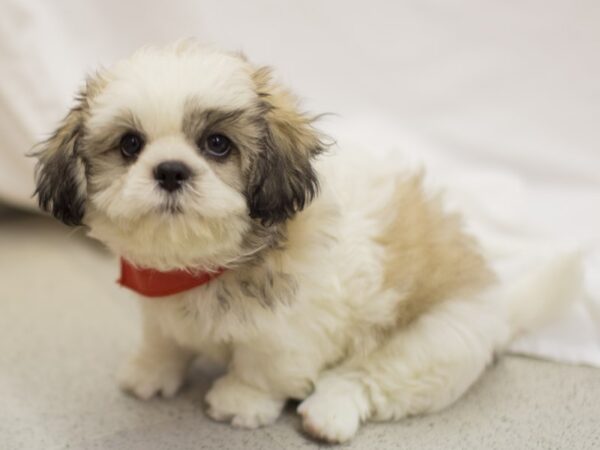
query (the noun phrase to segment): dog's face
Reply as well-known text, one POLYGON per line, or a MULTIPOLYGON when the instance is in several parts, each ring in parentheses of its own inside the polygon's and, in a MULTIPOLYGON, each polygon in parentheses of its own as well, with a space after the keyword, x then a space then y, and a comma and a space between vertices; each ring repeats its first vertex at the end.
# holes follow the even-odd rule
POLYGON ((308 118, 298 112, 294 98, 273 83, 266 69, 256 69, 240 56, 216 51, 191 42, 184 42, 165 48, 148 48, 90 79, 73 108, 53 136, 41 145, 37 178, 37 192, 41 206, 69 225, 87 224, 92 234, 126 257, 140 264, 163 268, 197 265, 224 265, 263 245, 272 231, 305 206, 315 195, 318 183, 310 161, 323 147, 308 118))

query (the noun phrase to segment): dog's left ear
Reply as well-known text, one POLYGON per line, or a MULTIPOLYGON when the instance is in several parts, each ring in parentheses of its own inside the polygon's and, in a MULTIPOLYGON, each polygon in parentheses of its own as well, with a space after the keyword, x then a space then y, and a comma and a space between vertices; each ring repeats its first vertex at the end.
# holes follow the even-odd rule
POLYGON ((261 152, 253 163, 250 172, 247 195, 251 218, 260 219, 264 225, 282 222, 304 208, 317 195, 319 186, 318 179, 312 165, 312 159, 324 150, 325 146, 319 134, 313 127, 311 118, 299 112, 296 99, 288 92, 272 82, 269 69, 263 68, 255 71, 254 78, 264 109, 265 127, 261 152))

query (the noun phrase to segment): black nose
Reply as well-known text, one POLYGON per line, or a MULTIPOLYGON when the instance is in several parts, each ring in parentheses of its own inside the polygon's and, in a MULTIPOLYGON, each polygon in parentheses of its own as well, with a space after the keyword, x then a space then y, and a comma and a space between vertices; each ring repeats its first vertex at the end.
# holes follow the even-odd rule
POLYGON ((165 191, 172 192, 181 188, 185 181, 191 177, 191 171, 189 167, 183 163, 178 161, 164 161, 154 168, 154 177, 158 182, 158 183, 165 191))

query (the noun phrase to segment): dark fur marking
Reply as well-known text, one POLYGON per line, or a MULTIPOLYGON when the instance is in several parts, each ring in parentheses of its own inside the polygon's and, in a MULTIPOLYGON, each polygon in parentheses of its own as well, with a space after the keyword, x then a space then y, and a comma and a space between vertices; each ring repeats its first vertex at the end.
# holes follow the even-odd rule
POLYGON ((257 159, 250 175, 247 196, 251 217, 260 220, 263 225, 267 226, 285 221, 306 206, 317 195, 319 187, 318 179, 309 159, 300 157, 296 158, 277 148, 271 133, 267 131, 267 135, 264 139, 264 150, 257 159))
POLYGON ((245 280, 244 280, 240 282, 240 287, 243 294, 244 295, 250 298, 256 298, 256 296, 253 287, 249 281, 245 280))
POLYGON ((270 288, 272 289, 274 285, 274 281, 272 272, 269 269, 266 274, 266 280, 269 287, 270 288))
POLYGON ((225 311, 230 309, 230 302, 231 294, 227 288, 225 283, 221 282, 218 287, 216 294, 217 299, 222 309, 225 311))
MULTIPOLYGON (((187 139, 192 145, 200 147, 202 142, 212 133, 221 133, 226 135, 232 142, 234 150, 240 151, 241 147, 248 146, 256 146, 258 139, 258 132, 260 129, 257 112, 253 110, 225 110, 213 109, 203 110, 196 105, 197 102, 192 98, 186 102, 182 127, 182 130, 187 139)), ((218 162, 224 162, 220 160, 215 160, 218 162)))
POLYGON ((264 283, 256 284, 250 282, 246 280, 240 281, 240 287, 242 292, 246 297, 257 300, 261 306, 266 307, 272 307, 273 303, 273 293, 267 290, 264 283))
POLYGON ((100 90, 103 81, 99 75, 94 78, 89 78, 86 83, 86 87, 76 95, 74 107, 68 113, 52 136, 38 146, 39 150, 31 154, 39 159, 36 168, 36 189, 34 193, 38 198, 39 206, 66 224, 72 226, 81 225, 85 212, 85 205, 87 194, 87 181, 86 177, 90 169, 88 163, 81 153, 80 148, 83 144, 85 133, 84 121, 89 108, 88 99, 88 92, 96 93, 100 90))
POLYGON ((37 185, 34 195, 38 196, 38 203, 41 209, 51 213, 65 224, 71 226, 81 225, 85 210, 85 187, 79 183, 85 183, 85 169, 83 169, 83 160, 77 155, 77 147, 82 127, 78 124, 67 136, 59 137, 65 130, 60 130, 44 143, 45 149, 36 155, 40 157, 36 171, 37 185))

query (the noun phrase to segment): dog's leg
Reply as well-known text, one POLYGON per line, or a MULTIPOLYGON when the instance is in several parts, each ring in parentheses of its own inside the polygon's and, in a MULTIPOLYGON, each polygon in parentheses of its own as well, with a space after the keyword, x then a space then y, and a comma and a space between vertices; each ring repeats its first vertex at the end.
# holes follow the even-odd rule
POLYGON ((139 398, 146 400, 158 395, 168 398, 175 395, 183 383, 189 365, 193 357, 191 352, 182 348, 161 330, 154 313, 143 305, 142 307, 143 319, 142 342, 137 352, 125 365, 118 374, 118 381, 121 388, 139 398))
POLYGON ((206 400, 208 407, 207 414, 216 421, 230 421, 232 425, 243 428, 255 428, 273 423, 279 417, 286 400, 285 396, 248 384, 239 378, 234 372, 230 372, 216 381, 206 396, 206 400))
POLYGON ((318 341, 311 341, 309 336, 299 340, 290 327, 289 334, 278 339, 273 335, 259 341, 249 341, 236 346, 227 374, 216 381, 206 396, 207 412, 209 416, 218 421, 229 421, 235 426, 246 428, 254 428, 273 423, 279 416, 288 398, 305 398, 311 391, 327 356, 326 344, 318 348, 318 341))
POLYGON ((494 350, 504 344, 508 338, 508 328, 504 319, 492 306, 474 301, 452 301, 441 305, 420 317, 408 326, 393 333, 376 352, 364 356, 351 358, 342 365, 323 373, 317 381, 313 394, 301 403, 297 410, 302 415, 304 429, 313 436, 331 442, 341 442, 351 439, 363 420, 388 420, 440 410, 451 404, 466 391, 481 374, 493 356, 494 350))

